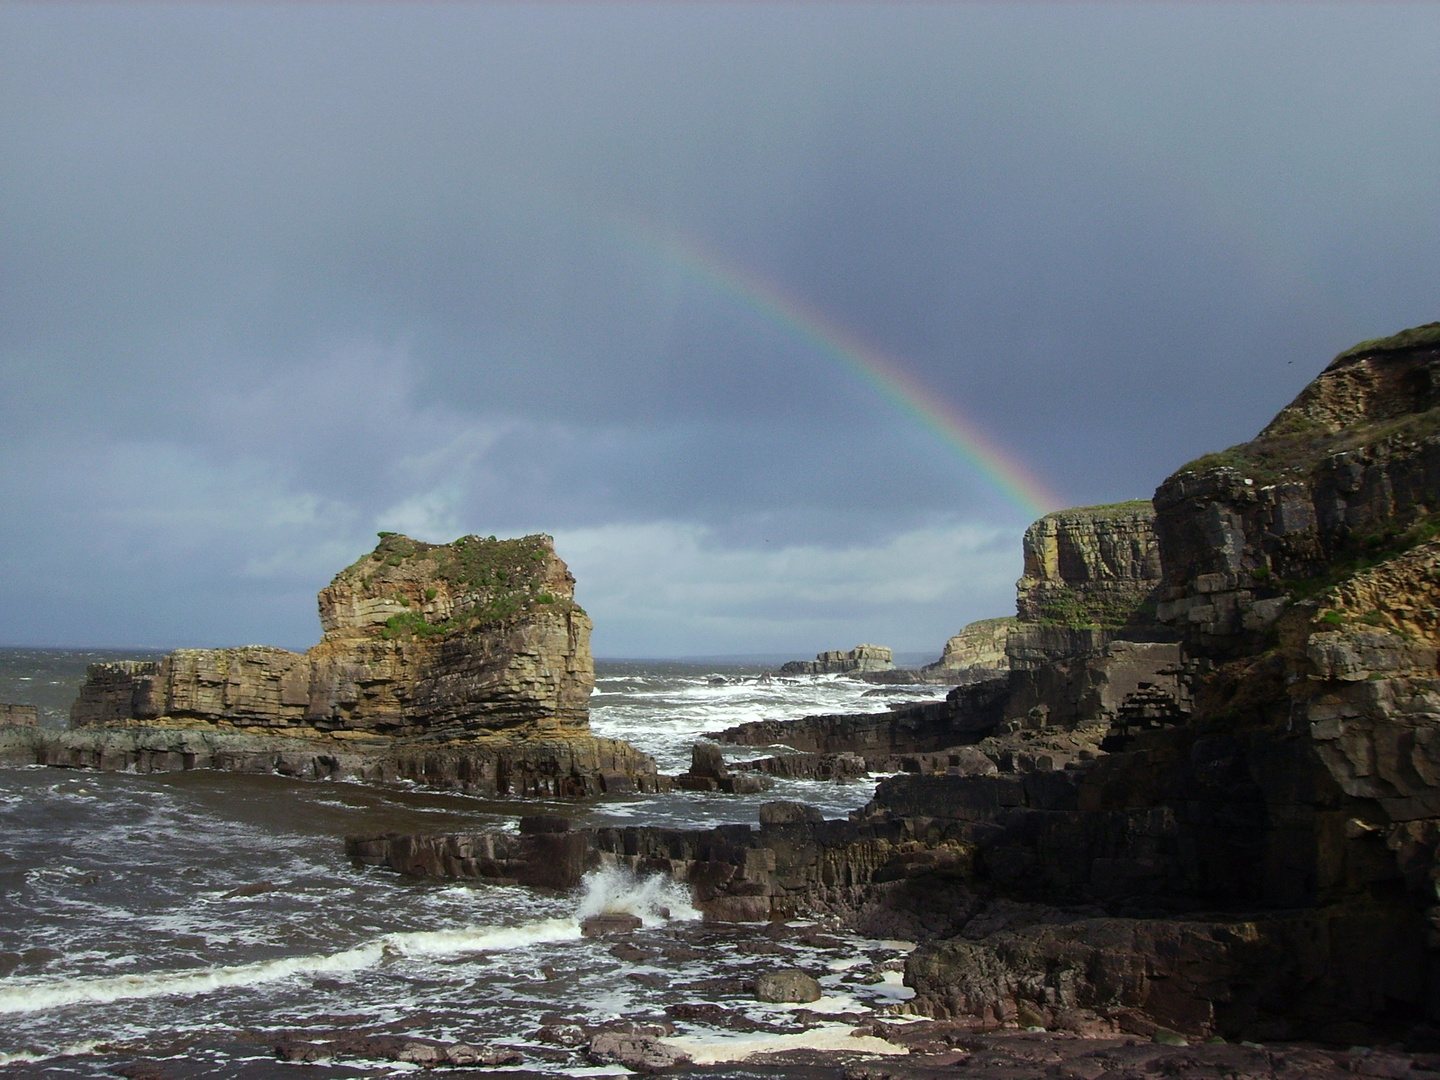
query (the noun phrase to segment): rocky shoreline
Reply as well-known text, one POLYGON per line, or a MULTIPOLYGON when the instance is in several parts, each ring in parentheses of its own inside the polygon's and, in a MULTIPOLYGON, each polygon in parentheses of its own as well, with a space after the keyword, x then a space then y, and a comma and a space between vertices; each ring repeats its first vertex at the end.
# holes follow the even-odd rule
MULTIPOLYGON (((942 700, 869 713, 758 721, 711 733, 718 741, 772 752, 736 767, 705 743, 673 782, 633 747, 589 733, 584 703, 594 682, 586 616, 573 603, 572 580, 544 537, 431 546, 391 535, 320 594, 324 640, 306 655, 259 649, 175 653, 158 664, 96 666, 65 733, 15 726, 0 730, 0 761, 135 770, 210 768, 416 782, 492 794, 580 797, 668 788, 754 794, 776 777, 839 779, 891 772, 850 818, 826 820, 802 802, 772 801, 758 820, 702 829, 576 826, 565 817, 525 816, 518 830, 352 836, 345 845, 353 860, 421 878, 570 890, 591 870, 617 868, 685 883, 709 925, 757 923, 782 938, 795 918, 919 943, 903 962, 912 1026, 855 1016, 857 1037, 903 1046, 906 1063, 845 1067, 851 1079, 939 1075, 1076 1077, 1430 1075, 1440 1035, 1440 505, 1440 323, 1344 352, 1251 442, 1187 464, 1146 500, 1050 513, 1026 530, 1016 618, 980 623, 952 640, 944 675, 960 683, 942 700)), ((589 1058, 649 1070, 693 1064, 658 1030, 581 1031, 589 1058)), ((889 650, 867 645, 798 665, 889 679, 889 650)), ((797 1067, 840 1068, 830 1045, 774 1060, 797 1067)), ((432 1048, 406 1060, 429 1066, 491 1063, 432 1048)), ((312 1053, 292 1040, 286 1061, 312 1053)))
MULTIPOLYGON (((1008 671, 931 703, 872 714, 766 721, 714 733, 722 742, 799 751, 816 774, 846 754, 893 775, 850 820, 820 821, 793 803, 767 806, 760 822, 692 832, 651 828, 574 830, 535 822, 515 840, 481 836, 353 837, 350 854, 412 875, 530 880, 541 863, 562 882, 593 866, 618 865, 688 881, 707 919, 764 921, 806 916, 922 942, 905 964, 912 1011, 974 1030, 1006 1026, 1098 1036, 1174 1034, 1185 1039, 1425 1042, 1440 1016, 1440 861, 1440 687, 1435 587, 1440 555, 1429 508, 1440 500, 1440 333, 1406 334, 1344 353, 1253 442, 1191 464, 1161 485, 1153 501, 1061 511, 1028 529, 1016 622, 1003 626, 1008 671)), ((1424 1063, 1357 1056, 1343 1068, 1426 1069, 1424 1063)), ((1273 1056, 1228 1067, 1277 1074, 1273 1056)), ((1300 1072, 1341 1067, 1337 1059, 1307 1058, 1300 1072)), ((1214 1049, 1216 1069, 1240 1052, 1214 1049)), ((1210 1069, 1192 1054, 1184 1069, 1210 1069)))

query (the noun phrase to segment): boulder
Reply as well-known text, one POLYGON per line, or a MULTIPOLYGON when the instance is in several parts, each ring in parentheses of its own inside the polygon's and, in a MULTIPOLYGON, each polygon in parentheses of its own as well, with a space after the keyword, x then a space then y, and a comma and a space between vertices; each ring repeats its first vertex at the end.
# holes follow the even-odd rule
POLYGON ((756 978, 755 991, 757 1000, 773 1003, 806 1003, 818 1000, 823 996, 820 985, 815 979, 799 969, 786 968, 763 973, 756 978))
POLYGON ((601 1031, 591 1038, 587 1052, 590 1060, 598 1064, 618 1064, 638 1072, 651 1073, 684 1065, 690 1061, 688 1055, 664 1043, 654 1036, 634 1034, 617 1031, 601 1031))

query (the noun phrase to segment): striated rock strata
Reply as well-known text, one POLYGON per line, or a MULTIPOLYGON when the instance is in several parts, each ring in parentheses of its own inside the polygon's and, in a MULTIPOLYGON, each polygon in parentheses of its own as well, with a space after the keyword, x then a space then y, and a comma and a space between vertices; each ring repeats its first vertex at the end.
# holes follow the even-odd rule
POLYGON ((850 650, 831 650, 819 653, 814 661, 790 661, 780 667, 781 674, 840 674, 881 672, 893 670, 893 651, 886 647, 867 644, 861 644, 850 650))
POLYGON ((975 621, 968 624, 946 642, 939 660, 921 669, 920 674, 926 680, 945 678, 961 682, 973 682, 993 678, 1009 670, 1010 662, 1007 653, 1008 640, 1015 627, 1016 621, 1012 616, 975 621))
POLYGON ((108 768, 274 768, 299 775, 400 777, 491 793, 582 794, 622 786, 655 787, 654 763, 625 744, 596 738, 588 732, 588 698, 594 684, 589 618, 573 601, 574 580, 546 535, 509 540, 468 536, 442 546, 386 532, 374 551, 340 572, 318 596, 323 639, 304 654, 268 647, 175 651, 159 661, 93 664, 72 710, 72 731, 35 740, 36 761, 108 768))
POLYGON ((38 707, 32 705, 12 704, 0 704, 0 726, 12 726, 33 727, 39 725, 39 714, 38 707))

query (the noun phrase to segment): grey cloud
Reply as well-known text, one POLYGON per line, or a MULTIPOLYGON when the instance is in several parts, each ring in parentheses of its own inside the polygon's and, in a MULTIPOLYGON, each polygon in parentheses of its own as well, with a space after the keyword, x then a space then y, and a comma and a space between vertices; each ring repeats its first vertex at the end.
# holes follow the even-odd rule
MULTIPOLYGON (((839 601, 787 593, 766 545, 800 553, 861 590, 859 565, 840 556, 967 524, 1014 537, 1025 516, 962 458, 772 311, 745 301, 652 242, 671 231, 711 248, 877 345, 1075 504, 1141 495, 1186 458, 1248 437, 1336 351, 1356 340, 1436 317, 1440 228, 1440 14, 1428 7, 829 5, 80 6, 36 4, 0 8, 0 422, 4 423, 5 640, 166 644, 192 640, 309 640, 314 589, 383 527, 603 535, 662 526, 679 551, 667 573, 704 579, 706 559, 755 569, 772 599, 745 593, 739 571, 715 585, 682 633, 697 652, 744 634, 817 648, 855 627, 839 601)), ((597 610, 629 651, 672 639, 680 617, 641 604, 645 590, 611 581, 597 610)), ((962 554, 991 585, 913 605, 913 628, 1003 610, 1018 562, 1002 573, 978 550, 962 554)), ((902 641, 905 603, 857 605, 902 641)), ((592 559, 596 575, 628 564, 615 553, 592 559)), ((648 592, 682 595, 680 578, 648 592)))

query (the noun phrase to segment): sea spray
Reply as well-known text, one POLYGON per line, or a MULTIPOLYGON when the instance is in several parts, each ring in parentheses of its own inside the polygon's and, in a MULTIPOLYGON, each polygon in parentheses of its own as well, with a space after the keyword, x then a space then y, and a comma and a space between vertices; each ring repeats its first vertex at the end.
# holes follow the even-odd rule
POLYGON ((548 919, 511 927, 473 927, 450 931, 420 931, 389 934, 354 948, 327 954, 312 954, 238 965, 93 978, 27 981, 0 989, 0 1013, 25 1013, 79 1004, 112 1002, 175 995, 193 996, 231 987, 253 987, 295 976, 352 972, 375 966, 386 959, 410 956, 444 956, 522 948, 539 943, 579 938, 578 924, 572 919, 548 919))
POLYGON ((622 867, 611 866, 585 874, 582 881, 580 901, 576 913, 578 921, 599 914, 627 913, 639 917, 646 928, 660 925, 669 920, 698 920, 702 914, 692 906, 689 888, 662 874, 639 877, 622 867))

